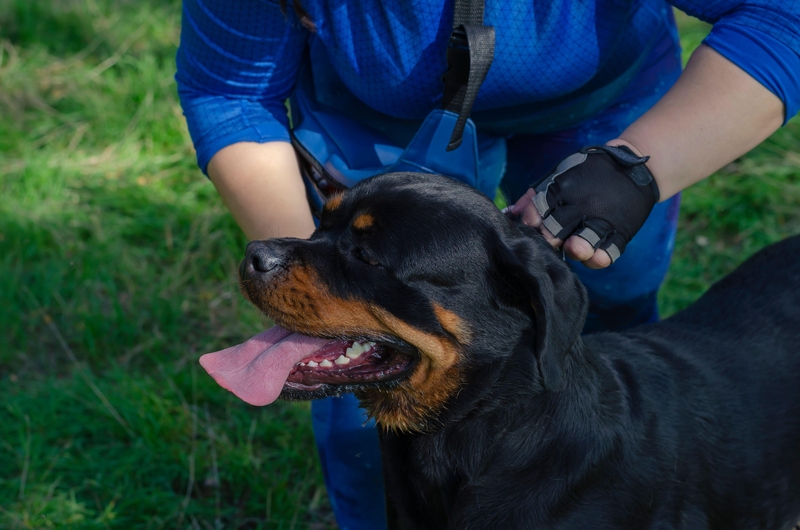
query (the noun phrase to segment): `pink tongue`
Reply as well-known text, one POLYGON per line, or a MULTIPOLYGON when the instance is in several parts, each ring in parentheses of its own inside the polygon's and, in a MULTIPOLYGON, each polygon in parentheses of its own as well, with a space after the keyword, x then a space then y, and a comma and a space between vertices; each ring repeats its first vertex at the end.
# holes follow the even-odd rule
POLYGON ((259 406, 270 404, 278 398, 283 386, 295 364, 314 353, 330 341, 296 334, 277 325, 239 345, 201 356, 200 364, 215 380, 218 384, 249 404, 259 406))

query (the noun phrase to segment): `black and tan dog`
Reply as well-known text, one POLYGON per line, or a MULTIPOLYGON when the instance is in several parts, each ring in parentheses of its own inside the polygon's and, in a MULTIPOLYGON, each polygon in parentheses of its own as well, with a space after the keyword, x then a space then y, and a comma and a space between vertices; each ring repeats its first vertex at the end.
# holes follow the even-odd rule
POLYGON ((800 519, 800 238, 789 239, 757 254, 686 310, 662 322, 627 331, 579 337, 587 305, 585 289, 544 239, 506 219, 486 197, 448 178, 412 174, 387 174, 365 181, 327 204, 318 230, 309 240, 287 239, 251 242, 240 270, 243 294, 279 325, 237 347, 204 357, 203 365, 224 386, 252 404, 265 404, 279 397, 308 400, 352 390, 380 425, 389 511, 392 527, 411 529, 789 529, 800 519))

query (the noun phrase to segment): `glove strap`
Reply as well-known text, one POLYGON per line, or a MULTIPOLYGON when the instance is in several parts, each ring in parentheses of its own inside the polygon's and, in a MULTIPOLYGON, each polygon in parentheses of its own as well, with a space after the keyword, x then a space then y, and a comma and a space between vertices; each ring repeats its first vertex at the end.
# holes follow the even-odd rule
POLYGON ((627 169, 626 173, 637 185, 642 186, 649 185, 653 191, 656 204, 660 199, 660 193, 654 178, 652 174, 645 164, 650 158, 650 156, 639 157, 627 146, 622 145, 618 146, 591 146, 582 148, 579 152, 589 154, 603 152, 607 154, 619 165, 627 169))

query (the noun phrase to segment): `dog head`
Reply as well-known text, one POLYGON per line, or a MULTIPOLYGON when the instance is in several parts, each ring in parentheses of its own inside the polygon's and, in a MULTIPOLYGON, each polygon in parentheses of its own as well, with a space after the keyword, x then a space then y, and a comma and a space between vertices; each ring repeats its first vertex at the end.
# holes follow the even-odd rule
POLYGON ((309 240, 289 238, 250 242, 239 271, 242 294, 278 326, 242 345, 200 359, 218 382, 252 404, 264 404, 280 396, 286 399, 313 399, 354 391, 368 411, 383 427, 422 432, 464 410, 494 385, 505 371, 516 370, 542 391, 557 391, 564 386, 564 357, 582 329, 587 303, 584 288, 539 234, 518 227, 480 193, 447 177, 413 173, 399 173, 374 176, 327 202, 318 228, 309 240))

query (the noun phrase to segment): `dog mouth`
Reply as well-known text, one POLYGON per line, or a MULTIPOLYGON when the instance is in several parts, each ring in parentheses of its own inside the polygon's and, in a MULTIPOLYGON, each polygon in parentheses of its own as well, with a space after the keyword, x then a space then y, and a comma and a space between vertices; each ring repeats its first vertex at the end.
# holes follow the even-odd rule
POLYGON ((414 357, 406 345, 385 342, 349 340, 332 340, 312 355, 305 358, 296 364, 290 373, 285 386, 295 390, 316 390, 324 384, 353 385, 392 381, 403 375, 414 361, 414 357))
POLYGON ((292 399, 311 399, 337 393, 339 389, 346 387, 351 390, 364 385, 373 386, 390 385, 410 373, 418 358, 417 350, 400 340, 372 337, 345 338, 315 337, 292 332, 278 325, 239 345, 202 356, 199 363, 221 386, 249 404, 260 406, 271 403, 280 397, 292 399))

